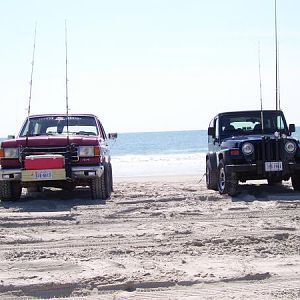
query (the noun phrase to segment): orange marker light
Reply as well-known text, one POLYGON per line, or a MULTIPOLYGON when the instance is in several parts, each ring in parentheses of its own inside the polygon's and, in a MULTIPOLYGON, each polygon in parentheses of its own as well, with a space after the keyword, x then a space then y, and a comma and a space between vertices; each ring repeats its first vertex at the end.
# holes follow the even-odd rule
POLYGON ((4 149, 0 149, 0 158, 4 158, 4 149))
POLYGON ((95 146, 94 149, 94 156, 100 156, 101 155, 101 151, 99 146, 95 146))

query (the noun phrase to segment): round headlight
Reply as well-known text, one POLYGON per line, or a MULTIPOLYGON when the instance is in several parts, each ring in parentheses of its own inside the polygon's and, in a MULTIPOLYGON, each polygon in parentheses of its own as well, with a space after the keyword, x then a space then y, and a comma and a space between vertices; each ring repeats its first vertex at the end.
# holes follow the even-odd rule
POLYGON ((242 150, 243 154, 248 155, 252 154, 254 151, 254 147, 252 143, 250 143, 246 142, 248 143, 244 143, 242 147, 242 150))
POLYGON ((296 145, 295 143, 291 141, 288 141, 286 142, 284 147, 285 147, 286 152, 290 153, 294 153, 296 150, 296 145))

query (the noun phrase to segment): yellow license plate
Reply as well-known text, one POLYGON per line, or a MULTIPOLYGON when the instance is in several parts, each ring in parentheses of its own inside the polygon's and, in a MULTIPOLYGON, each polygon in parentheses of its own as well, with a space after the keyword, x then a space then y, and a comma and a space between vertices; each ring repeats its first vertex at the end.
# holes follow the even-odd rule
POLYGON ((22 181, 39 181, 58 180, 65 180, 66 178, 66 174, 65 169, 50 169, 46 170, 23 170, 22 173, 22 181))

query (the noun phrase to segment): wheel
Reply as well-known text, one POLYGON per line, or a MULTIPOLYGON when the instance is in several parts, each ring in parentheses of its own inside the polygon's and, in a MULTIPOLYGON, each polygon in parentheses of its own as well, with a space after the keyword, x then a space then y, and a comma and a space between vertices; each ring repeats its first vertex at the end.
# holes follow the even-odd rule
POLYGON ((109 171, 108 169, 109 169, 107 165, 104 166, 104 171, 101 177, 96 177, 91 180, 90 189, 91 189, 92 199, 98 199, 105 200, 109 198, 111 194, 111 187, 109 171))
POLYGON ((111 192, 113 192, 114 191, 113 186, 113 178, 112 171, 112 167, 111 163, 108 164, 109 176, 110 184, 111 188, 111 192))
POLYGON ((98 199, 105 200, 106 198, 105 187, 104 178, 104 174, 99 178, 100 177, 96 177, 92 179, 91 180, 90 186, 92 199, 98 199))
POLYGON ((211 165, 211 161, 208 159, 206 162, 206 183, 207 189, 218 190, 218 175, 217 170, 213 170, 211 165))
POLYGON ((237 194, 238 186, 238 181, 234 175, 229 176, 226 172, 225 165, 223 160, 220 160, 218 170, 219 170, 218 183, 218 189, 220 194, 227 194, 231 196, 235 196, 237 194))
POLYGON ((300 174, 294 174, 292 177, 292 185, 294 190, 296 191, 300 191, 300 174))
POLYGON ((15 200, 16 201, 20 199, 22 192, 22 186, 20 182, 11 182, 11 188, 12 200, 15 200))
POLYGON ((1 181, 0 182, 0 199, 3 201, 16 201, 20 199, 22 191, 22 188, 21 183, 17 182, 1 181))

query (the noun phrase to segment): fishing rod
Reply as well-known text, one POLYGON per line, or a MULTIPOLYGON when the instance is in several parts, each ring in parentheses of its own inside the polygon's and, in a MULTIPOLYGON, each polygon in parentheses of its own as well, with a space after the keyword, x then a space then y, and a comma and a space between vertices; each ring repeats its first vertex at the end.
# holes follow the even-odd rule
POLYGON ((260 95, 260 102, 261 116, 261 120, 262 134, 264 131, 264 126, 263 109, 263 104, 262 87, 261 70, 261 61, 260 46, 260 42, 258 45, 258 55, 259 71, 259 79, 260 95))
POLYGON ((29 97, 27 113, 29 119, 31 106, 32 90, 33 77, 34 65, 35 57, 36 39, 36 35, 37 23, 35 23, 34 40, 33 46, 33 50, 31 66, 31 73, 30 80, 29 85, 30 83, 29 97))
POLYGON ((69 112, 68 95, 68 57, 67 32, 67 22, 65 19, 65 84, 66 92, 65 90, 66 98, 66 107, 67 125, 67 138, 69 142, 69 112))
POLYGON ((273 0, 276 2, 274 3, 275 9, 275 55, 276 73, 275 79, 276 83, 276 110, 280 110, 279 95, 279 71, 278 46, 278 37, 277 20, 277 0, 273 0))
POLYGON ((33 50, 32 57, 31 68, 30 83, 29 81, 30 86, 28 102, 27 115, 27 120, 28 126, 26 134, 26 146, 28 143, 28 137, 30 128, 30 124, 29 119, 31 107, 32 91, 33 76, 35 57, 36 40, 36 36, 37 22, 35 24, 34 37, 33 50))

